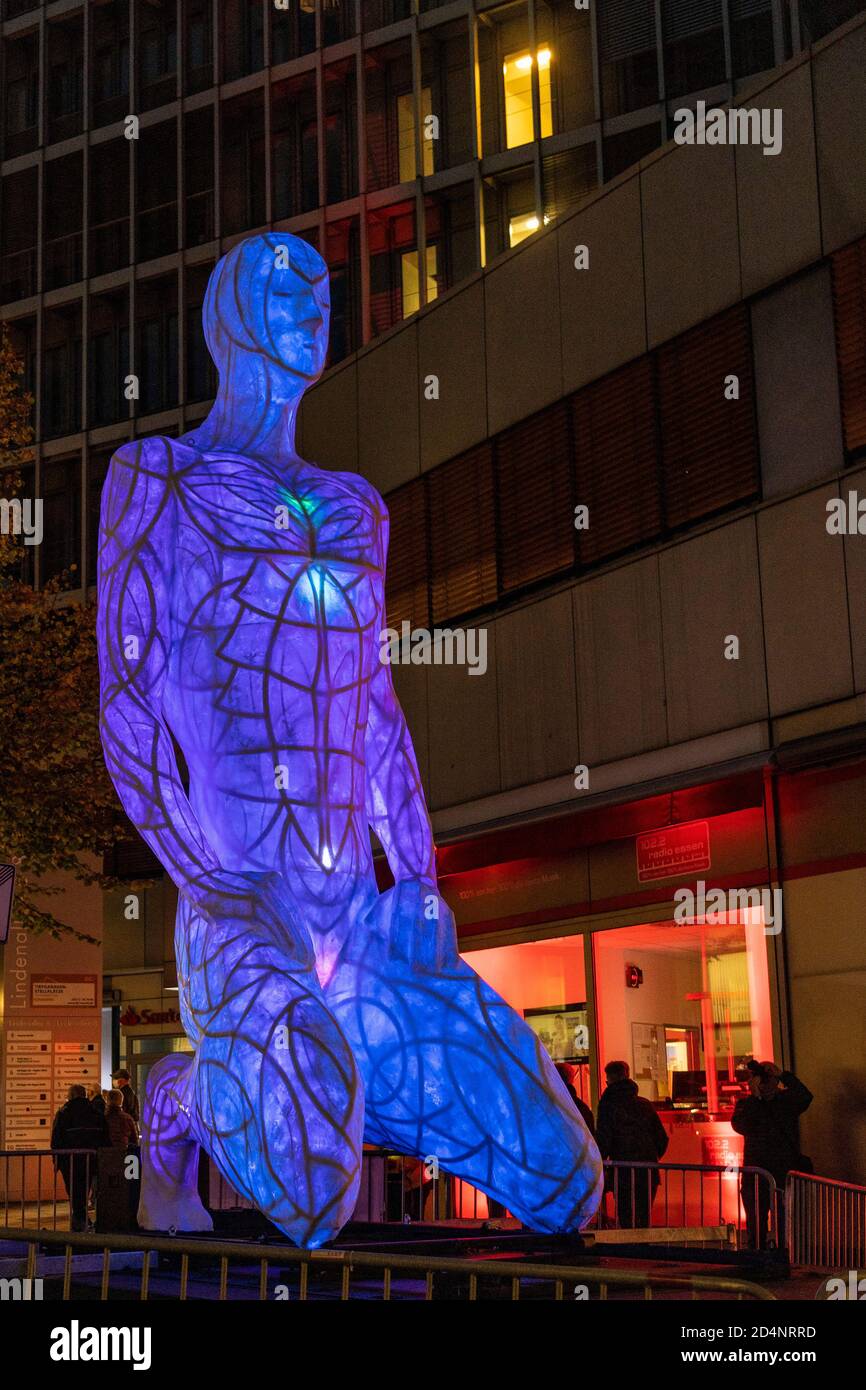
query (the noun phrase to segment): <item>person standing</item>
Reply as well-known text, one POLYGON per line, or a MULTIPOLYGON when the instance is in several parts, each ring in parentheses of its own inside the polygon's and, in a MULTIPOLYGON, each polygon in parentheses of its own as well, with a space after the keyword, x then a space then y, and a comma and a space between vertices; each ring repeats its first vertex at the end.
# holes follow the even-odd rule
MULTIPOLYGON (((791 1071, 783 1071, 772 1062, 752 1062, 748 1064, 750 1096, 738 1099, 731 1122, 733 1129, 745 1138, 743 1166, 763 1168, 772 1175, 779 1192, 783 1194, 787 1175, 793 1169, 811 1171, 811 1161, 800 1153, 797 1131, 798 1118, 812 1102, 813 1095, 791 1071)), ((764 1249, 768 1241, 768 1219, 771 1207, 769 1184, 758 1176, 744 1174, 741 1181, 741 1194, 751 1249, 764 1249)), ((785 1247, 784 1201, 780 1200, 778 1206, 778 1247, 785 1247)))
POLYGON ((137 1126, 139 1122, 140 1114, 138 1098, 130 1083, 130 1072, 124 1068, 120 1068, 112 1073, 112 1082, 122 1095, 123 1110, 132 1118, 137 1126))
POLYGON ((591 1108, 579 1097, 573 1083, 571 1070, 567 1064, 561 1063, 555 1063, 556 1070, 564 1084, 571 1100, 580 1114, 591 1136, 596 1139, 595 1122, 591 1108))
MULTIPOLYGON (((650 1101, 640 1097, 636 1083, 630 1079, 629 1066, 625 1061, 610 1061, 605 1068, 607 1084, 599 1102, 596 1141, 602 1158, 616 1162, 658 1163, 668 1147, 668 1135, 650 1101)), ((605 1191, 614 1191, 619 1228, 645 1228, 649 1226, 651 1209, 660 1179, 657 1168, 615 1168, 605 1174, 605 1191)))
POLYGON ((112 1148, 125 1149, 136 1146, 139 1141, 138 1129, 136 1123, 123 1107, 123 1098, 119 1089, 113 1089, 108 1095, 105 1117, 109 1140, 112 1148))
POLYGON ((88 1100, 97 1114, 104 1117, 106 1112, 106 1104, 103 1091, 99 1082, 93 1082, 88 1085, 87 1090, 88 1100))
POLYGON ((96 1150, 108 1144, 108 1134, 104 1117, 99 1115, 92 1104, 83 1085, 70 1085, 67 1102, 56 1112, 52 1128, 51 1147, 54 1153, 55 1170, 61 1173, 71 1203, 71 1230, 84 1231, 87 1225, 87 1203, 89 1190, 96 1173, 96 1154, 87 1151, 96 1150))

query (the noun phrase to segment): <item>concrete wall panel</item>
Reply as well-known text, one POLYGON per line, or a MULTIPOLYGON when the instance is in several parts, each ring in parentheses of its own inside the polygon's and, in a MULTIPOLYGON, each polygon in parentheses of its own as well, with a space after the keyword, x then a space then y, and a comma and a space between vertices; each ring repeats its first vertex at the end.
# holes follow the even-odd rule
POLYGON ((581 753, 580 761, 590 766, 662 746, 667 739, 658 562, 655 555, 579 585, 574 591, 581 753))

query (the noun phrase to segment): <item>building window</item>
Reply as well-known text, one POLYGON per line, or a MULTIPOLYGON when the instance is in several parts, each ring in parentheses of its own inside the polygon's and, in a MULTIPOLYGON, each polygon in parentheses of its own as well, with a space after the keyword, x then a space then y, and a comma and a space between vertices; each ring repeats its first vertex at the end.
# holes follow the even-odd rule
POLYGON ((590 526, 578 532, 580 563, 589 566, 658 536, 663 530, 653 362, 646 356, 575 393, 572 399, 577 504, 588 507, 590 526))
POLYGON ((331 300, 330 339, 328 364, 333 365, 357 349, 361 342, 360 228, 358 218, 347 218, 327 225, 324 255, 329 268, 331 300))
POLYGON ((663 0, 662 9, 665 50, 666 96, 676 98, 721 84, 726 80, 725 46, 722 19, 722 0, 704 0, 698 5, 692 0, 663 0))
MULTIPOLYGON (((402 316, 405 318, 418 311, 421 306, 420 297, 419 268, 418 251, 412 251, 403 254, 401 258, 402 278, 402 316)), ((432 302, 438 295, 437 269, 437 247, 429 245, 426 248, 426 303, 432 302)))
POLYGON ((184 91, 190 94, 206 89, 213 84, 213 55, 212 12, 210 0, 185 0, 184 11, 186 30, 184 91))
POLYGON ((833 299, 837 355, 845 448, 850 457, 860 457, 866 450, 866 237, 836 253, 832 259, 833 299))
MULTIPOLYGON (((419 307, 419 275, 415 227, 414 203, 408 202, 370 214, 368 221, 368 240, 370 255, 370 290, 371 324, 373 337, 383 332, 419 307), (408 287, 415 297, 414 308, 406 310, 403 300, 404 290, 408 287)), ((435 249, 432 264, 428 255, 427 274, 435 274, 435 249)))
POLYGON ((509 238, 509 247, 514 247, 538 230, 542 224, 536 212, 510 217, 508 226, 509 238))
POLYGON ((43 354, 42 432, 45 437, 54 437, 75 432, 80 428, 81 406, 81 340, 77 337, 46 348, 43 354))
POLYGON ((129 111, 128 102, 130 78, 129 7, 118 0, 114 3, 102 4, 91 8, 91 45, 92 60, 91 83, 91 107, 93 124, 99 127, 119 119, 129 111))
POLYGON ((388 625, 398 630, 405 619, 415 626, 429 627, 429 607, 427 573, 426 520, 426 496, 423 480, 419 479, 391 493, 387 501, 390 518, 390 529, 386 599, 388 625))
MULTIPOLYGON (((745 1093, 743 1070, 748 1059, 772 1060, 773 1050, 766 938, 761 907, 746 907, 738 911, 707 914, 717 920, 709 922, 700 917, 681 922, 666 921, 596 932, 593 937, 598 1019, 598 1049, 600 1066, 613 1059, 625 1059, 642 1095, 651 1102, 669 1101, 674 1121, 677 1109, 701 1113, 703 1121, 730 1118, 736 1098, 745 1093), (630 966, 640 972, 627 978, 626 972, 630 966)), ((688 1162, 707 1162, 706 1158, 691 1156, 688 1162)))
POLYGON ((574 562, 573 495, 573 467, 567 402, 562 401, 498 435, 495 444, 496 472, 496 493, 498 501, 500 585, 505 594, 572 568, 574 562))
POLYGON ((79 457, 43 463, 42 469, 41 492, 43 500, 43 520, 44 536, 40 551, 41 577, 43 582, 62 576, 61 585, 64 589, 78 589, 82 582, 80 563, 81 521, 81 463, 79 457))
POLYGON ((603 141, 604 180, 609 181, 625 170, 632 167, 661 145, 661 127, 656 119, 651 123, 617 135, 606 137, 603 141))
POLYGON ((125 378, 129 371, 129 328, 124 325, 102 331, 91 337, 88 370, 89 400, 89 427, 112 423, 126 417, 128 413, 128 404, 124 392, 125 378))
POLYGON ((20 134, 36 127, 38 120, 38 70, 9 82, 6 89, 6 126, 7 136, 20 134))
POLYGON ((775 52, 772 16, 772 0, 730 0, 731 43, 733 77, 741 78, 769 69, 775 65, 775 52))
POLYGON ((176 312, 139 322, 137 329, 136 373, 139 377, 140 389, 138 414, 148 414, 170 408, 178 403, 178 322, 176 312))
POLYGON ((205 265, 190 268, 187 275, 186 292, 187 296, 186 319, 186 401, 197 402, 212 399, 216 392, 217 380, 216 370, 205 341, 202 317, 202 308, 208 280, 213 267, 205 265))
MULTIPOLYGON (((503 64, 503 85, 506 128, 506 147, 510 149, 532 141, 536 137, 532 104, 532 80, 533 56, 530 51, 506 55, 503 64)), ((547 137, 553 133, 551 90, 551 68, 552 54, 550 48, 540 48, 536 55, 538 76, 541 137, 547 137)))
POLYGON ((863 11, 863 0, 799 0, 799 12, 803 46, 807 47, 816 42, 838 27, 863 11))
POLYGON ((482 266, 516 243, 512 239, 511 223, 516 222, 516 234, 526 236, 537 228, 531 226, 532 220, 538 220, 534 174, 531 168, 524 167, 493 178, 485 179, 482 185, 482 197, 483 217, 481 241, 482 266))
POLYGON ((603 112, 608 117, 643 108, 657 102, 659 94, 654 0, 606 0, 599 13, 599 54, 601 73, 603 112))
POLYGON ((598 182, 595 140, 576 148, 545 156, 542 161, 542 177, 543 201, 542 220, 544 224, 574 208, 586 194, 596 187, 598 182))
POLYGON ((87 569, 85 579, 88 586, 96 585, 97 580, 99 532, 102 491, 115 445, 108 449, 89 453, 87 465, 87 545, 86 549, 87 569))
POLYGON ((365 90, 368 192, 390 187, 402 181, 402 167, 407 167, 410 180, 416 176, 414 156, 414 113, 412 105, 412 65, 408 42, 401 41, 386 48, 366 53, 365 90), (404 149, 409 163, 404 166, 404 149), (409 100, 401 104, 403 97, 409 100))
MULTIPOLYGON (((417 175, 416 152, 416 136, 414 112, 414 92, 408 92, 397 96, 399 182, 413 181, 417 175)), ((421 138, 424 177, 434 173, 434 141, 427 137, 425 121, 432 114, 432 95, 429 87, 424 87, 420 95, 422 133, 421 138)))
POLYGON ((682 525, 730 505, 754 498, 759 492, 758 448, 748 310, 741 304, 658 348, 656 353, 665 509, 668 526, 682 525), (737 398, 729 397, 725 388, 734 376, 737 380, 737 398))
POLYGON ((488 442, 433 470, 426 478, 430 533, 430 587, 433 624, 452 619, 494 602, 497 596, 497 574, 493 458, 492 445, 488 442))

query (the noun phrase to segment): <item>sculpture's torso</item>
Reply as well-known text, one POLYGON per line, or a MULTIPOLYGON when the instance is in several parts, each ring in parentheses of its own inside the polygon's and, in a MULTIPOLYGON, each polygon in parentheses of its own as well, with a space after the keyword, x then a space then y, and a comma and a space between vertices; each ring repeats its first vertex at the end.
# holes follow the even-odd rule
POLYGON ((370 683, 378 669, 384 574, 384 506, 373 488, 356 475, 328 473, 298 459, 281 470, 259 459, 174 446, 177 451, 176 555, 170 605, 171 659, 163 698, 165 714, 188 764, 192 807, 225 869, 277 871, 285 877, 308 928, 329 932, 372 884, 371 852, 365 812, 365 737, 370 683))

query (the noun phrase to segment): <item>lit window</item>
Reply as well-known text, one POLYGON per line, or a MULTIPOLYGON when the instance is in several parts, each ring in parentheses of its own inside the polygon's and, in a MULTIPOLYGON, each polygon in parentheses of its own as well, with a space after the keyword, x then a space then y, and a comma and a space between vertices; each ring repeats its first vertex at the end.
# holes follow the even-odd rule
MULTIPOLYGON (((399 172, 400 183, 416 179, 414 95, 410 92, 397 97, 399 172)), ((423 173, 426 177, 434 172, 434 163, 433 140, 425 137, 425 119, 432 114, 432 94, 430 88, 422 88, 420 97, 422 128, 423 173)))
MULTIPOLYGON (((532 141, 535 137, 532 108, 531 78, 533 62, 532 53, 526 52, 507 55, 503 64, 503 77, 506 123, 506 144, 509 149, 532 141)), ((541 138, 552 135, 551 68, 551 49, 543 48, 537 52, 541 129, 541 138)))
MULTIPOLYGON (((404 319, 420 309, 420 292, 417 251, 406 252, 401 258, 402 278, 402 311, 404 319)), ((437 297, 438 292, 437 279, 437 247, 428 245, 426 249, 426 294, 428 303, 437 297)))
POLYGON ((514 247, 538 230, 541 224, 540 220, 536 214, 530 213, 509 218, 509 241, 510 247, 514 247))

